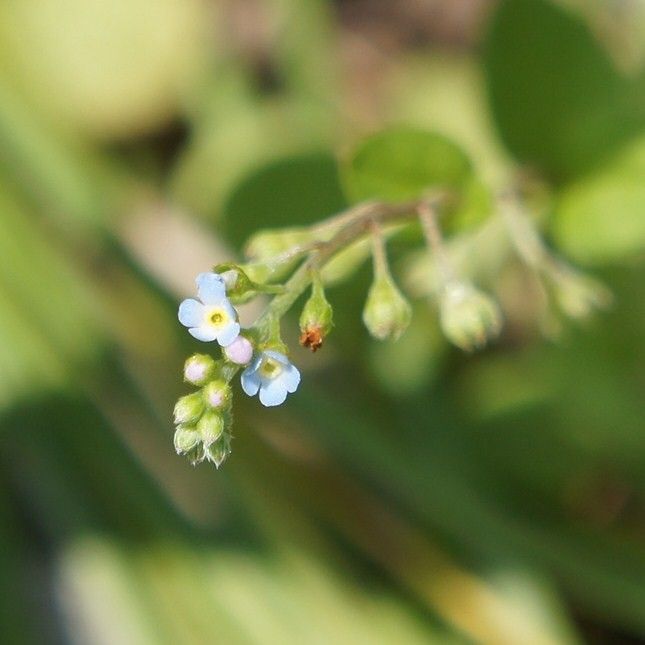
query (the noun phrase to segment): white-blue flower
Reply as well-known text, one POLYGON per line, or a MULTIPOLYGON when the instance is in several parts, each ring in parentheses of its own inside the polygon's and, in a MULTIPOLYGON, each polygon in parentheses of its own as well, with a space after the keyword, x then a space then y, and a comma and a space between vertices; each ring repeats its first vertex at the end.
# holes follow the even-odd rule
POLYGON ((300 380, 300 374, 298 369, 292 365, 284 354, 271 350, 266 350, 256 356, 252 362, 244 371, 241 376, 241 384, 244 391, 248 396, 253 396, 259 392, 259 397, 262 404, 268 407, 280 405, 285 401, 288 393, 292 393, 297 390, 300 380))
POLYGON ((216 340, 223 348, 230 345, 239 334, 240 330, 236 312, 226 296, 226 289, 224 281, 220 275, 213 273, 202 273, 197 276, 196 281, 199 301, 194 299, 186 299, 180 305, 178 313, 179 321, 185 326, 189 328, 189 333, 198 340, 207 342, 216 340))

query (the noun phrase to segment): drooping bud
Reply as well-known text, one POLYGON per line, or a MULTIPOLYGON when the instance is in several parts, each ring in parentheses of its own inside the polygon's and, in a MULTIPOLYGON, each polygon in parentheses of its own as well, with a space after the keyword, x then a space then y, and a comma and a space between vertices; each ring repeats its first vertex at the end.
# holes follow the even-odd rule
POLYGON ((264 284, 253 280, 243 266, 233 263, 224 263, 214 267, 213 271, 222 277, 226 286, 226 293, 228 298, 235 304, 240 304, 249 301, 260 293, 270 293, 274 294, 282 291, 282 287, 278 285, 264 284))
POLYGON ((397 287, 388 272, 376 276, 370 288, 363 312, 363 321, 372 336, 380 340, 392 339, 396 340, 407 328, 411 319, 412 311, 409 303, 397 287))
POLYGON ((194 354, 186 360, 184 367, 184 380, 196 386, 201 386, 207 382, 212 376, 215 370, 216 363, 210 356, 202 354, 194 354))
POLYGON ((231 395, 231 388, 227 383, 221 380, 214 380, 204 387, 202 393, 207 406, 217 410, 225 408, 229 403, 231 395))
POLYGON ((200 392, 196 392, 182 397, 177 401, 174 410, 174 424, 186 424, 195 423, 201 415, 204 409, 204 401, 200 392))
POLYGON ((502 324, 501 312, 493 299, 470 284, 456 281, 448 284, 444 287, 440 302, 440 324, 443 332, 452 343, 466 351, 471 351, 484 346, 488 341, 499 334, 502 324))
POLYGON ((201 435, 194 426, 187 426, 182 424, 177 427, 174 436, 174 444, 177 454, 186 455, 195 449, 202 441, 201 435))
POLYGON ((333 310, 331 305, 325 297, 324 288, 319 277, 315 275, 312 285, 312 292, 303 309, 300 318, 300 328, 301 332, 300 341, 301 345, 309 348, 312 352, 316 352, 322 345, 323 341, 330 331, 333 325, 333 310))
POLYGON ((224 429, 224 419, 221 413, 214 410, 207 410, 203 415, 197 424, 197 431, 200 433, 205 450, 206 449, 221 437, 224 429))
POLYGON ((246 365, 251 361, 253 354, 253 345, 249 339, 242 335, 238 335, 238 337, 229 345, 223 350, 227 360, 238 365, 246 365))
POLYGON ((230 443, 230 439, 229 435, 223 435, 219 440, 212 444, 206 449, 205 454, 206 458, 218 468, 221 466, 231 453, 230 443))
POLYGON ((594 310, 608 307, 612 300, 612 294, 602 283, 588 276, 573 270, 568 269, 557 274, 553 282, 553 293, 559 307, 565 315, 575 319, 583 319, 589 316, 594 310))

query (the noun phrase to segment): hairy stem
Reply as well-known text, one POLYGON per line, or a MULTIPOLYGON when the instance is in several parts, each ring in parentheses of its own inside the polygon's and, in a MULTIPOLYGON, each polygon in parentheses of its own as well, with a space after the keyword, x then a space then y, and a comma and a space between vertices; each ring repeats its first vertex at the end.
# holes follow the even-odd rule
POLYGON ((396 204, 375 202, 360 205, 343 212, 316 226, 314 230, 331 226, 341 226, 329 240, 318 243, 284 286, 284 292, 274 297, 253 326, 262 330, 270 320, 282 317, 311 283, 314 272, 318 271, 338 252, 369 233, 374 225, 378 226, 416 217, 422 204, 426 204, 434 210, 445 202, 448 197, 447 193, 441 192, 434 197, 396 204))

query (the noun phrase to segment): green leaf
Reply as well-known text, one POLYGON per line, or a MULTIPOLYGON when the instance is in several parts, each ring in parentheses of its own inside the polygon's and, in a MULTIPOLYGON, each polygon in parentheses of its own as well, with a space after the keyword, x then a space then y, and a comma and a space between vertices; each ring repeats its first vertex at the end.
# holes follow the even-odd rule
POLYGON ((643 180, 645 173, 645 138, 631 145, 604 168, 573 184, 564 191, 557 203, 552 225, 552 231, 556 242, 563 251, 580 263, 594 265, 620 262, 645 251, 645 184, 643 180))
POLYGON ((471 176, 472 170, 470 160, 459 147, 440 134, 404 126, 391 128, 374 135, 363 141, 343 169, 343 178, 346 191, 353 202, 374 199, 388 201, 401 201, 420 197, 425 191, 435 188, 460 188, 471 176))
POLYGON ((336 163, 332 155, 326 152, 316 152, 296 155, 268 163, 245 177, 230 195, 225 206, 224 230, 231 241, 240 247, 251 232, 265 228, 276 228, 314 223, 343 209, 345 203, 339 183, 336 163))
POLYGON ((485 48, 484 63, 493 114, 503 140, 512 153, 522 162, 535 165, 558 179, 565 179, 592 168, 645 127, 645 77, 629 80, 620 75, 609 57, 584 23, 573 14, 545 0, 507 0, 501 4, 492 21, 485 48))

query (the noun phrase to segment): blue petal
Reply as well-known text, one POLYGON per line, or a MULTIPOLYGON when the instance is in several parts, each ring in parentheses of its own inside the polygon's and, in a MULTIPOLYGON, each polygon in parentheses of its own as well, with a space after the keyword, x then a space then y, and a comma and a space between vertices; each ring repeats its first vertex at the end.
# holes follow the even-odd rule
POLYGON ((236 339, 239 334, 240 330, 240 325, 236 322, 232 322, 223 329, 218 332, 217 339, 220 346, 225 347, 229 345, 236 339))
POLYGON ((193 327, 189 329, 189 333, 198 340, 205 342, 210 342, 216 340, 217 335, 217 331, 213 327, 209 325, 206 325, 198 327, 193 327))
POLYGON ((205 304, 219 304, 225 297, 226 291, 224 281, 218 274, 210 272, 199 274, 196 279, 196 283, 198 288, 198 295, 201 301, 205 304))
POLYGON ((290 362, 288 358, 283 354, 274 350, 264 350, 264 354, 269 357, 272 358, 280 363, 284 366, 289 366, 290 362))
POLYGON ((204 312, 204 308, 201 303, 193 299, 186 299, 180 304, 178 314, 179 321, 186 327, 197 327, 203 322, 204 312))
POLYGON ((291 365, 285 369, 279 377, 281 379, 289 393, 292 393, 296 391, 300 382, 301 378, 299 370, 295 366, 291 365))
POLYGON ((287 396, 287 389, 281 378, 276 378, 269 381, 264 381, 260 389, 260 402, 267 407, 271 407, 279 405, 283 403, 287 396))
POLYGON ((261 383, 260 378, 256 371, 249 366, 241 375, 241 383, 243 391, 250 396, 254 396, 260 388, 261 383))

